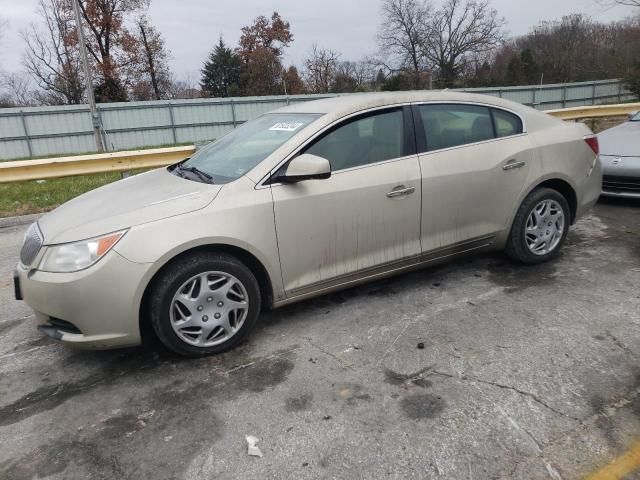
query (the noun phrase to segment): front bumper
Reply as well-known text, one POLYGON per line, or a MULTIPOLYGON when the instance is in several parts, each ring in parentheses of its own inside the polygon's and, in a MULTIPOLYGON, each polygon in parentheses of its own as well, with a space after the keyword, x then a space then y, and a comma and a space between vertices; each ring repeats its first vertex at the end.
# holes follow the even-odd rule
POLYGON ((633 198, 640 199, 640 176, 636 177, 605 175, 603 179, 603 188, 602 195, 612 197, 633 198))
POLYGON ((26 303, 34 309, 40 331, 51 337, 77 347, 92 349, 104 349, 137 345, 141 343, 141 337, 139 323, 139 310, 144 280, 151 264, 142 264, 131 262, 112 250, 93 266, 85 270, 72 273, 52 273, 26 269, 20 265, 16 271, 18 278, 16 283, 26 303))
POLYGON ((602 195, 613 197, 634 198, 640 198, 640 156, 634 157, 622 157, 607 155, 601 155, 604 175, 603 182, 602 195))

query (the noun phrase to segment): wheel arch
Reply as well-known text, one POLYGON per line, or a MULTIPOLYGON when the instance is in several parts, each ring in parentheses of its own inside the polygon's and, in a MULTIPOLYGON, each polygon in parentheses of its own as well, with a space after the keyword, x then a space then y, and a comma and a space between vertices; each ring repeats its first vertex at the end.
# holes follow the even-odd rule
POLYGON ((527 196, 537 188, 550 188, 559 192, 566 199, 570 209, 570 224, 574 223, 576 219, 578 203, 578 198, 577 191, 569 178, 561 174, 552 174, 541 178, 531 183, 529 188, 525 189, 521 194, 513 209, 509 222, 509 232, 513 223, 516 213, 527 196))
POLYGON ((565 198, 570 208, 570 224, 574 223, 576 219, 578 203, 578 200, 576 191, 569 182, 560 178, 552 178, 544 181, 535 186, 531 191, 532 191, 538 188, 549 188, 555 190, 565 198))
POLYGON ((272 282, 267 269, 261 261, 252 253, 240 247, 233 245, 221 243, 214 243, 195 246, 179 252, 167 259, 162 264, 153 274, 144 287, 139 307, 138 313, 140 333, 144 344, 148 340, 155 337, 148 313, 149 309, 149 296, 155 282, 169 266, 187 256, 197 252, 210 252, 225 253, 235 257, 246 265, 256 277, 260 289, 260 293, 263 301, 263 308, 272 308, 274 301, 274 290, 272 282))
POLYGON ((570 209, 570 225, 574 224, 576 220, 578 201, 577 191, 569 178, 561 174, 551 174, 544 177, 537 179, 537 181, 531 182, 530 187, 523 190, 514 205, 506 227, 497 238, 496 243, 499 249, 505 245, 511 232, 516 215, 521 205, 529 194, 538 188, 550 188, 560 193, 566 199, 570 209))

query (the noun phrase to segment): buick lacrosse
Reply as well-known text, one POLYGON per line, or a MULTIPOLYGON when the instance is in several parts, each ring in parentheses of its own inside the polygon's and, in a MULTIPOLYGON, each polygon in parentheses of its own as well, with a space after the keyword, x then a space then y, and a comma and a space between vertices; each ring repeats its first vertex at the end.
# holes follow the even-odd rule
POLYGON ((503 249, 510 257, 529 265, 553 259, 562 247, 570 226, 598 200, 603 182, 597 140, 584 124, 563 122, 522 105, 492 97, 444 91, 360 94, 294 104, 245 123, 181 163, 135 176, 81 195, 46 215, 27 230, 15 276, 16 297, 33 307, 42 333, 72 345, 90 348, 106 348, 137 345, 147 336, 155 336, 173 351, 186 356, 201 356, 229 349, 247 337, 262 311, 473 252, 503 249))

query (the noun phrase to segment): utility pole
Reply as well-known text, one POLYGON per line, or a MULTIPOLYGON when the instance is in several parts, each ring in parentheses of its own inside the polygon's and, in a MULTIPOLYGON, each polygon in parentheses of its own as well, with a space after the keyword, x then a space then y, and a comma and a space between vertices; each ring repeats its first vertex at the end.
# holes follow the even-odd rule
POLYGON ((285 68, 283 66, 282 73, 282 77, 284 88, 284 95, 287 96, 287 89, 286 78, 287 72, 285 68))
POLYGON ((86 45, 78 0, 72 0, 74 13, 75 18, 81 59, 85 75, 87 95, 90 110, 95 141, 98 152, 103 152, 104 148, 100 128, 100 120, 96 106, 92 82, 91 73, 88 61, 86 45))

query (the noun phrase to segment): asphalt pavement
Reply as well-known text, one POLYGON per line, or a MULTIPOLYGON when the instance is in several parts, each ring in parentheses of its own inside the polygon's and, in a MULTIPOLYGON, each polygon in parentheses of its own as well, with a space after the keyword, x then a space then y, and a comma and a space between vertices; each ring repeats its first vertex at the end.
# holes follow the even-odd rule
POLYGON ((14 300, 11 278, 26 225, 0 227, 0 478, 15 480, 35 478, 78 479, 122 478, 187 479, 320 478, 579 479, 627 453, 640 438, 640 202, 603 201, 573 228, 561 257, 552 263, 532 267, 513 263, 501 254, 481 255, 297 304, 265 314, 251 341, 226 354, 198 360, 185 360, 158 350, 139 348, 105 352, 74 351, 43 336, 36 330, 29 307, 14 300), (263 458, 247 456, 246 435, 257 436, 263 458))

